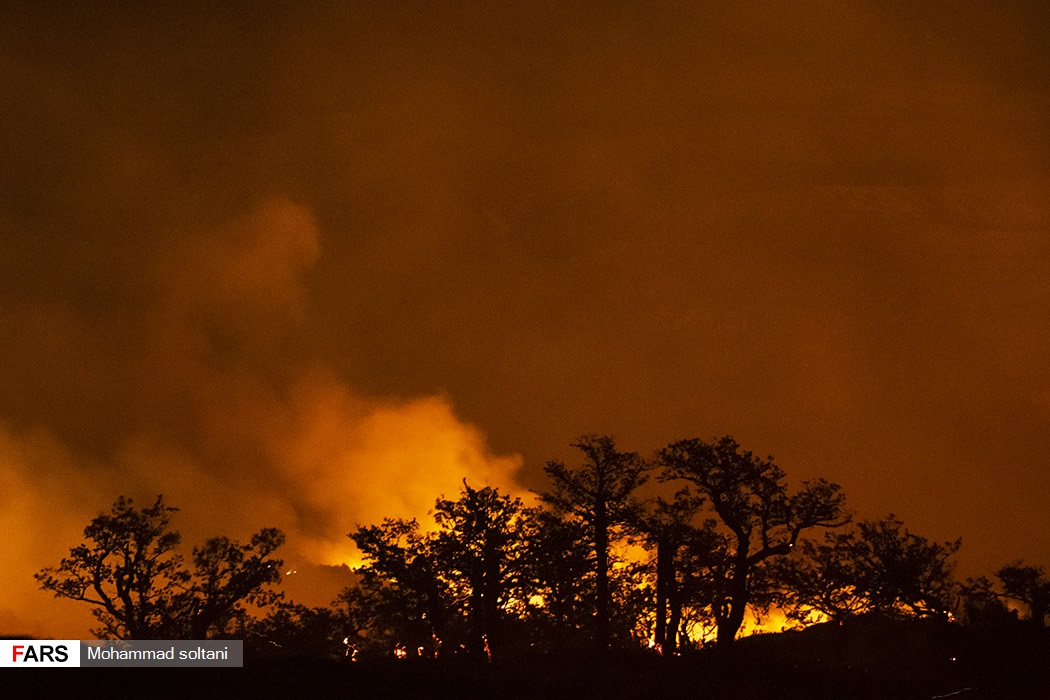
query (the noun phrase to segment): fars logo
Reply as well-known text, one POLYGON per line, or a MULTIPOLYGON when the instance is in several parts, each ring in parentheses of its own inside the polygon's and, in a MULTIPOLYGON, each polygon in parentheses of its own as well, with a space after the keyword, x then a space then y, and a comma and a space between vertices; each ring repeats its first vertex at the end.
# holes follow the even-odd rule
POLYGON ((80 650, 81 646, 79 640, 14 640, 6 639, 0 641, 0 667, 15 667, 19 668, 36 667, 80 667, 80 650))

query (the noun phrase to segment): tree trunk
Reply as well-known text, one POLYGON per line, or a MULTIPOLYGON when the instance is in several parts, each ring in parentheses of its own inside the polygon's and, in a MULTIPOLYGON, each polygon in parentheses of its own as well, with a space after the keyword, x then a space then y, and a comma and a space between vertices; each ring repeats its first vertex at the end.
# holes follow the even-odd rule
POLYGON ((657 542, 656 615, 654 635, 654 644, 659 645, 662 651, 666 647, 667 629, 668 579, 667 575, 668 543, 666 538, 661 537, 657 542))
POLYGON ((742 624, 747 606, 748 600, 748 569, 742 562, 738 562, 736 570, 731 580, 728 593, 729 607, 728 614, 718 621, 717 640, 718 646, 727 648, 732 645, 742 624))
POLYGON ((669 563, 667 568, 668 574, 666 587, 668 599, 669 614, 668 631, 664 648, 666 654, 675 654, 679 647, 678 637, 681 625, 681 607, 675 569, 674 550, 672 549, 669 563))
POLYGON ((497 636, 499 619, 499 605, 501 582, 501 567, 500 554, 498 550, 491 550, 486 554, 485 569, 485 592, 483 620, 483 627, 484 631, 483 646, 491 658, 492 650, 498 646, 497 636))
POLYGON ((595 527, 596 572, 596 643, 600 651, 609 647, 609 601, 608 578, 608 525, 604 503, 599 502, 596 510, 595 527))

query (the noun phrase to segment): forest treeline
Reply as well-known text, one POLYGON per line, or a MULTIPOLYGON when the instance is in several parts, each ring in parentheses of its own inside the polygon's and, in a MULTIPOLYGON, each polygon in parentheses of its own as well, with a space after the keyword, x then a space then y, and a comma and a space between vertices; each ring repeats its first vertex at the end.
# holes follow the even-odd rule
POLYGON ((951 560, 961 542, 933 542, 908 530, 895 515, 869 521, 850 514, 839 486, 823 479, 809 480, 793 491, 772 458, 760 458, 727 436, 713 441, 683 440, 661 449, 650 460, 619 448, 610 436, 587 435, 576 441, 578 464, 547 463, 548 484, 534 507, 493 487, 464 483, 456 498, 436 498, 432 524, 397 518, 359 527, 348 534, 364 557, 355 582, 327 607, 307 607, 286 599, 277 589, 282 562, 274 556, 284 537, 275 529, 262 529, 245 545, 220 536, 194 548, 188 560, 179 552, 180 536, 170 525, 175 510, 160 498, 142 510, 123 497, 84 529, 85 540, 57 565, 35 575, 44 590, 92 605, 100 638, 242 638, 261 654, 357 658, 361 656, 435 657, 464 655, 483 658, 584 648, 646 648, 672 655, 710 644, 729 647, 747 626, 779 610, 795 626, 867 616, 932 618, 976 626, 1013 624, 1021 618, 1042 628, 1050 599, 1050 582, 1042 568, 1018 561, 999 568, 993 576, 955 580, 951 560))

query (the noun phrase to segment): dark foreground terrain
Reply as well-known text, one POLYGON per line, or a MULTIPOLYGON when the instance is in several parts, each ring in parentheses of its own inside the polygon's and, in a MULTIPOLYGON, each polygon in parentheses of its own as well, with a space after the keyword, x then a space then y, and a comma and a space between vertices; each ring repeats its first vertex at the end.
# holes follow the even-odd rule
POLYGON ((338 660, 294 659, 249 659, 243 669, 108 669, 0 670, 2 697, 101 698, 277 698, 322 697, 363 698, 625 698, 653 700, 664 698, 810 698, 819 699, 1050 698, 1050 636, 1044 631, 1020 626, 984 631, 943 624, 872 622, 843 627, 823 625, 801 632, 758 636, 741 640, 730 653, 711 650, 675 658, 663 658, 644 652, 612 652, 603 657, 583 653, 527 656, 488 663, 469 659, 413 660, 376 659, 353 664, 338 660))

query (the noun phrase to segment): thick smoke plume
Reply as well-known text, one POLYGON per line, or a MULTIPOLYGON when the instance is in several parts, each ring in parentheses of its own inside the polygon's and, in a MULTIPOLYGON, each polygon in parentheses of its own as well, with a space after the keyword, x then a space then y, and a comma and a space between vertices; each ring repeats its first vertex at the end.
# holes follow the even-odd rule
MULTIPOLYGON (((347 533, 356 525, 391 517, 423 517, 439 494, 454 496, 462 479, 515 491, 519 457, 492 455, 480 430, 458 419, 448 398, 437 395, 403 399, 360 396, 317 361, 280 365, 305 304, 302 275, 321 253, 318 231, 308 211, 287 201, 275 201, 199 237, 188 237, 152 266, 155 295, 139 320, 139 333, 126 352, 108 356, 105 374, 128 384, 111 388, 130 402, 133 409, 90 419, 126 421, 124 434, 111 454, 90 458, 77 454, 46 428, 0 425, 0 525, 10 536, 0 550, 0 629, 34 633, 69 633, 68 604, 53 603, 34 588, 33 572, 53 564, 79 539, 84 524, 123 493, 146 503, 159 492, 182 511, 176 520, 187 544, 221 533, 243 538, 263 526, 280 526, 290 537, 284 556, 296 565, 353 563, 347 533)), ((54 323, 44 357, 69 344, 98 357, 110 340, 74 323, 67 327, 54 323)))

